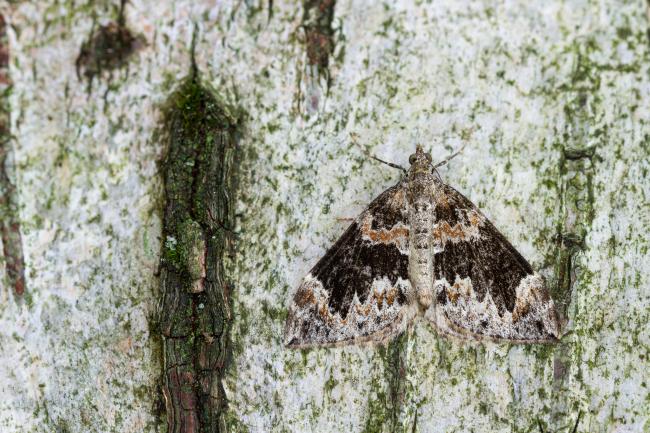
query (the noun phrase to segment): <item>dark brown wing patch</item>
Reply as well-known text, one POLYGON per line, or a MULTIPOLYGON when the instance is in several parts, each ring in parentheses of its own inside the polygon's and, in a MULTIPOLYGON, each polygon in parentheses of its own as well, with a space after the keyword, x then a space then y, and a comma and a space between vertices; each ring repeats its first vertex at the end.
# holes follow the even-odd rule
POLYGON ((433 229, 434 243, 434 284, 437 291, 437 299, 434 316, 428 315, 443 331, 458 335, 517 341, 544 341, 556 339, 558 332, 558 324, 555 309, 541 278, 498 230, 482 214, 469 200, 450 186, 441 184, 436 199, 436 223, 433 229))
POLYGON ((304 279, 294 297, 285 328, 285 343, 291 347, 322 346, 352 341, 383 340, 389 336, 404 323, 404 308, 407 304, 406 293, 410 288, 408 277, 408 239, 407 204, 404 187, 401 183, 381 193, 327 252, 304 279))

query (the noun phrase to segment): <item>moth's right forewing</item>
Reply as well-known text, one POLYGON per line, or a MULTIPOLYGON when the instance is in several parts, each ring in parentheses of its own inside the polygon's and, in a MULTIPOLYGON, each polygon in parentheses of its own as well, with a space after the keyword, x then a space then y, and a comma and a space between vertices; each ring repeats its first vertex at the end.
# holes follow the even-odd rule
POLYGON ((436 222, 433 229, 434 243, 434 289, 437 293, 435 305, 425 315, 443 333, 478 339, 501 340, 516 342, 554 342, 559 336, 559 324, 554 304, 542 279, 522 256, 481 212, 464 196, 448 185, 441 185, 436 198, 436 222))

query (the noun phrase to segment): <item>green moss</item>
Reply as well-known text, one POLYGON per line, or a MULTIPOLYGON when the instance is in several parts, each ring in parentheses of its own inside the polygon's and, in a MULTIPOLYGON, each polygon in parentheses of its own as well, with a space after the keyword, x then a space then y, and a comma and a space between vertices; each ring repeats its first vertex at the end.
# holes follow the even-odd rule
MULTIPOLYGON (((261 304, 264 315, 270 320, 277 322, 281 322, 283 323, 286 318, 287 314, 286 308, 282 307, 277 307, 265 300, 263 300, 261 304)), ((274 287, 270 282, 268 287, 274 287)))
POLYGON ((221 426, 225 427, 224 431, 226 431, 229 433, 249 433, 249 429, 244 423, 240 421, 234 413, 230 411, 226 411, 226 413, 221 426))
MULTIPOLYGON (((232 251, 234 219, 233 202, 236 189, 238 122, 233 110, 219 98, 214 90, 200 81, 197 73, 194 69, 192 74, 180 84, 163 109, 165 126, 162 135, 169 144, 165 160, 162 165, 166 200, 163 213, 163 242, 161 258, 161 288, 163 303, 161 309, 162 330, 164 337, 164 364, 187 372, 181 385, 169 385, 168 391, 176 397, 170 400, 176 402, 184 392, 193 392, 201 403, 196 411, 202 425, 226 422, 225 406, 214 399, 205 399, 205 383, 212 383, 208 393, 224 395, 221 383, 231 351, 229 335, 231 317, 224 313, 232 309, 230 294, 233 287, 224 265, 232 251), (200 368, 208 360, 214 360, 200 368)), ((182 410, 174 405, 172 419, 182 410)), ((219 430, 231 431, 226 425, 219 430)))
POLYGON ((380 389, 381 385, 373 383, 373 392, 368 400, 366 412, 366 421, 362 431, 364 433, 379 433, 387 431, 385 427, 389 426, 391 421, 391 411, 387 407, 387 397, 384 391, 380 389))
POLYGON ((410 336, 408 332, 404 332, 384 346, 377 347, 377 355, 382 360, 383 372, 372 379, 371 388, 367 404, 367 417, 363 432, 396 432, 404 430, 403 422, 405 413, 408 405, 407 394, 409 394, 407 376, 407 353, 410 336))
POLYGON ((178 205, 165 217, 165 232, 177 234, 167 237, 164 246, 163 256, 179 269, 185 269, 189 274, 193 274, 189 263, 194 257, 194 251, 202 242, 201 227, 215 223, 210 219, 223 215, 211 215, 210 205, 205 203, 205 198, 211 198, 211 192, 194 178, 207 161, 206 157, 212 153, 214 146, 227 139, 224 134, 235 135, 238 122, 233 113, 240 114, 217 97, 215 92, 199 80, 197 76, 193 75, 183 81, 164 108, 166 129, 166 134, 171 142, 179 142, 168 153, 164 167, 166 173, 165 186, 167 197, 176 201, 178 205))

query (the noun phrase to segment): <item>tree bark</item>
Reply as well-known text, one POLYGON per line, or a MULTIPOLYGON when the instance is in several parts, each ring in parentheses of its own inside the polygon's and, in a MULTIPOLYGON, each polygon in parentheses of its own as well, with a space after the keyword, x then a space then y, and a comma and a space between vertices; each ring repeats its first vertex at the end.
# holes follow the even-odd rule
POLYGON ((164 159, 165 209, 163 220, 163 251, 161 257, 161 299, 158 324, 163 341, 164 375, 163 393, 166 406, 168 431, 176 433, 216 433, 226 431, 224 419, 226 404, 222 381, 229 353, 230 297, 232 286, 225 275, 224 262, 234 251, 234 199, 236 192, 237 121, 231 113, 203 83, 195 68, 171 98, 165 118, 168 151, 164 159))
POLYGON ((0 119, 1 157, 7 156, 9 170, 0 171, 3 227, 17 227, 9 249, 3 235, 0 299, 0 426, 2 432, 329 431, 374 432, 571 432, 597 432, 645 432, 650 426, 648 399, 649 314, 650 62, 647 4, 641 0, 476 2, 452 0, 398 3, 324 1, 286 2, 107 0, 64 2, 3 2, 11 92, 1 94, 8 124, 0 119), (402 173, 368 158, 365 153, 405 166, 417 142, 440 160, 463 146, 463 152, 439 171, 443 179, 476 203, 546 279, 562 316, 564 337, 555 346, 468 343, 441 337, 423 320, 385 347, 364 346, 288 351, 281 343, 289 299, 301 279, 347 226, 340 218, 355 217, 371 199, 398 181, 402 173), (232 180, 228 157, 210 152, 224 124, 190 116, 184 148, 173 148, 179 130, 166 112, 193 72, 194 58, 204 98, 218 111, 235 106, 247 113, 236 126, 238 188, 220 188, 232 180), (24 266, 24 291, 17 289, 16 256, 24 266), (184 415, 194 427, 174 430, 184 415), (210 219, 205 204, 218 215, 233 217, 210 219), (169 189, 175 174, 180 186, 169 189))

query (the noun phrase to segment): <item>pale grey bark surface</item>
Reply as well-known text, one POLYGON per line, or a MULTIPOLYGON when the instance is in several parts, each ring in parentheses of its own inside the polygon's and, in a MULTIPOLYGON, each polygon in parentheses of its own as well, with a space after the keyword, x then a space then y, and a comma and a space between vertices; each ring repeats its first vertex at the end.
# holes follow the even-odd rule
POLYGON ((230 267, 235 282, 232 361, 225 381, 232 431, 538 432, 538 421, 549 431, 569 431, 581 412, 580 432, 642 432, 650 430, 649 368, 650 248, 650 58, 645 1, 454 1, 388 3, 339 1, 334 12, 336 48, 329 67, 330 86, 308 63, 303 42, 301 3, 274 2, 271 16, 266 3, 195 1, 163 2, 132 0, 126 9, 127 25, 147 42, 125 67, 94 81, 91 93, 75 73, 75 60, 94 23, 116 19, 109 2, 25 2, 1 6, 10 24, 11 126, 26 271, 26 294, 17 300, 3 281, 0 297, 0 432, 164 432, 160 407, 160 342, 150 329, 158 297, 161 179, 156 163, 164 152, 159 137, 161 105, 189 70, 192 30, 198 24, 196 59, 204 80, 248 113, 242 144, 243 164, 239 201, 238 254, 230 267), (445 180, 474 201, 546 279, 566 312, 566 334, 557 346, 518 346, 459 342, 439 337, 423 320, 393 345, 292 351, 282 348, 282 329, 290 297, 302 277, 347 226, 336 219, 356 216, 374 196, 399 180, 400 172, 367 159, 363 149, 404 166, 417 141, 439 159, 465 144, 464 152, 440 172, 445 180))

